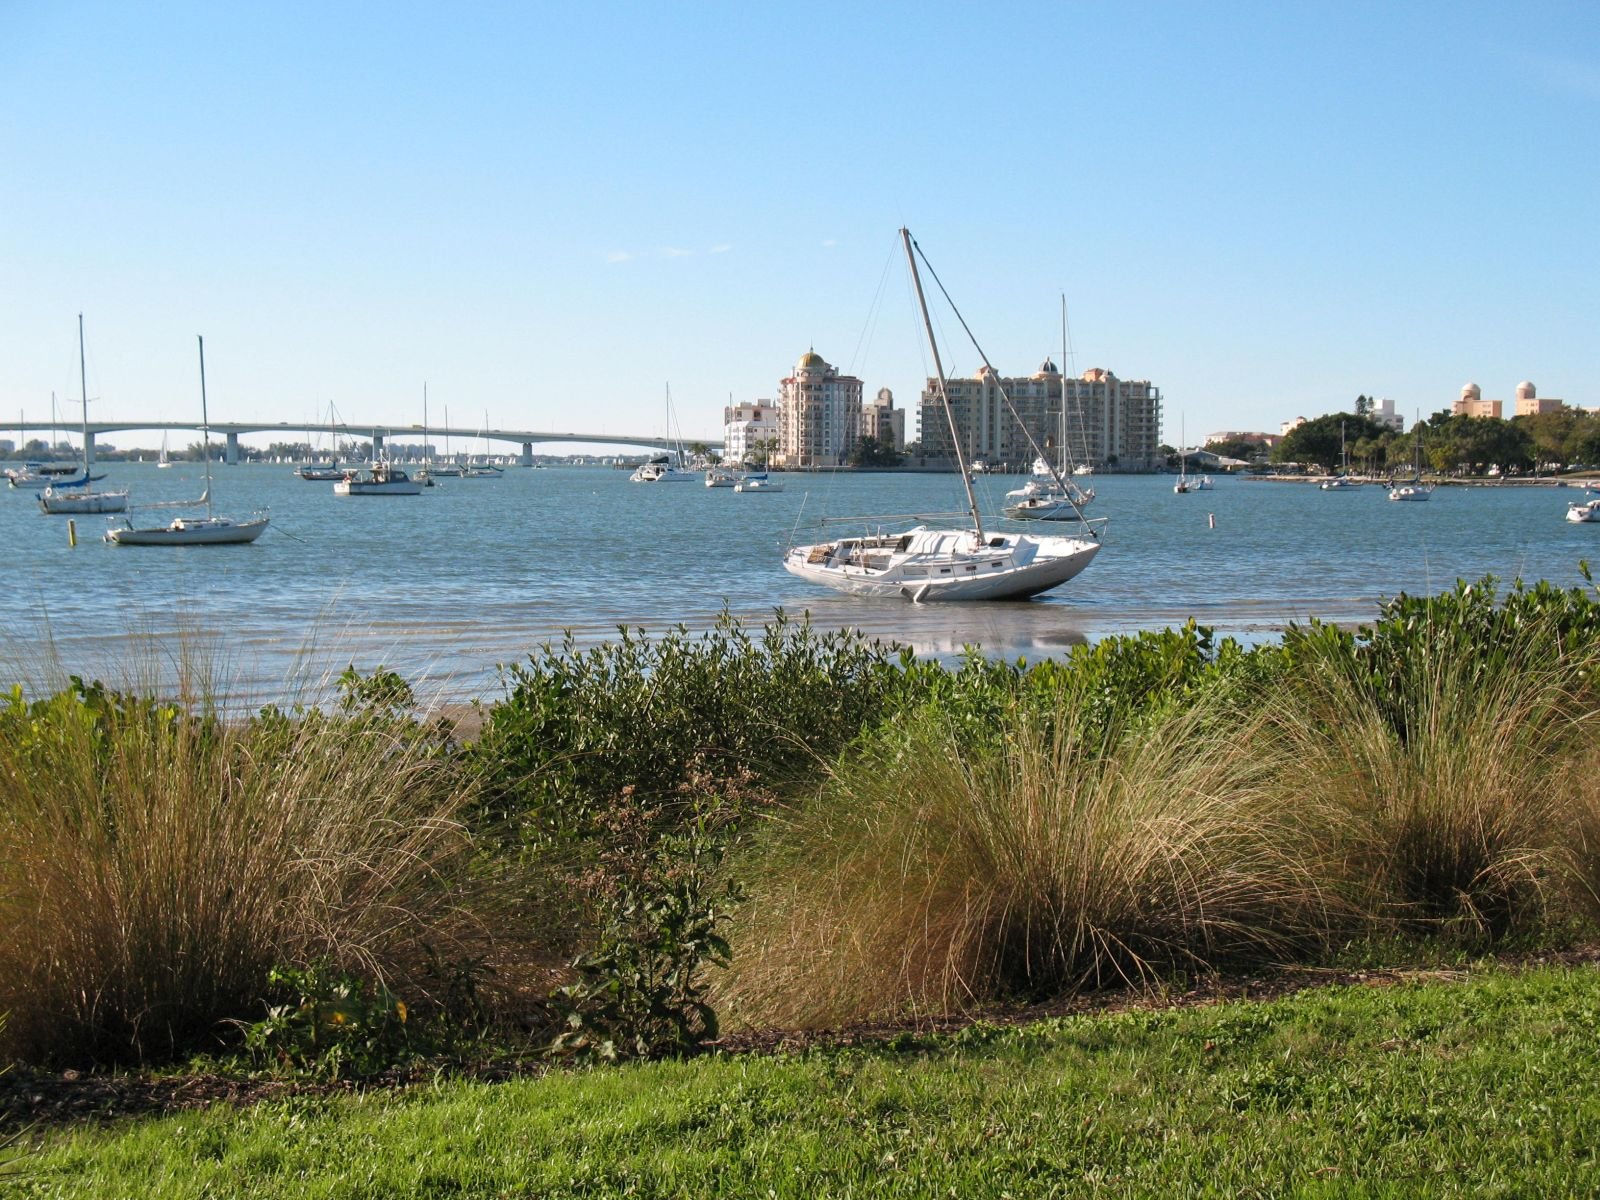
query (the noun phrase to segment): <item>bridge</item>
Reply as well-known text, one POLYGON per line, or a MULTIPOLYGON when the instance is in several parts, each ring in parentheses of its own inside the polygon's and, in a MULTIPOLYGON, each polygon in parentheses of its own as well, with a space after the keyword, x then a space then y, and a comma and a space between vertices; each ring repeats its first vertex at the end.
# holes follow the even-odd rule
MULTIPOLYGON (((702 444, 719 452, 723 445, 721 438, 693 439, 672 439, 624 434, 597 434, 527 430, 438 427, 407 426, 370 426, 374 457, 380 455, 388 438, 424 439, 457 438, 463 443, 496 442, 520 445, 519 461, 524 467, 532 464, 532 448, 535 444, 560 443, 632 446, 650 450, 670 451, 681 445, 702 444)), ((369 427, 344 423, 259 422, 211 422, 211 431, 225 436, 224 461, 231 464, 239 461, 239 438, 241 434, 276 433, 289 435, 326 433, 350 439, 369 427)), ((163 421, 89 421, 87 428, 86 462, 94 462, 93 449, 97 435, 138 431, 201 431, 200 423, 163 421)), ((82 433, 83 427, 36 421, 20 421, 0 427, 0 431, 82 433)))

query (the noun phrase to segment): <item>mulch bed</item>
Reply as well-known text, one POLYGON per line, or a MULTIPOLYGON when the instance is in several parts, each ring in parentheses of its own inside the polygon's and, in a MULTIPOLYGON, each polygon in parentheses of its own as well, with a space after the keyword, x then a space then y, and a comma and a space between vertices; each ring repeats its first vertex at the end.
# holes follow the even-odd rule
MULTIPOLYGON (((211 1074, 162 1075, 14 1069, 0 1077, 0 1129, 57 1127, 177 1113, 222 1103, 243 1106, 289 1097, 321 1097, 364 1092, 401 1090, 440 1077, 495 1083, 550 1071, 550 1061, 536 1055, 479 1061, 433 1062, 360 1080, 325 1082, 302 1079, 211 1074)), ((827 1031, 759 1030, 729 1035, 712 1044, 712 1052, 724 1054, 781 1054, 828 1048, 868 1046, 904 1038, 954 1032, 980 1022, 1011 1027, 1068 1015, 1195 1007, 1229 1001, 1274 999, 1318 986, 1390 986, 1400 983, 1465 977, 1471 972, 1418 969, 1351 971, 1287 968, 1272 973, 1210 978, 1180 992, 1131 989, 1081 994, 1032 1005, 983 1010, 946 1017, 862 1024, 827 1031)), ((1600 944, 1572 950, 1501 958, 1500 965, 1523 969, 1548 965, 1575 966, 1600 964, 1600 944)))

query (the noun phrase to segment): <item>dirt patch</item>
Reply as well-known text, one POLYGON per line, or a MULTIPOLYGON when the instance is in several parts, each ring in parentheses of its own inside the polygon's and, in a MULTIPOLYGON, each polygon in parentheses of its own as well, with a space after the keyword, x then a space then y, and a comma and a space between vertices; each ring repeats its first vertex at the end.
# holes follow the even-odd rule
MULTIPOLYGON (((538 1075, 551 1069, 549 1062, 536 1054, 479 1061, 437 1061, 367 1079, 333 1082, 217 1074, 157 1075, 66 1071, 56 1073, 17 1068, 0 1077, 0 1129, 57 1127, 170 1114, 222 1103, 245 1106, 290 1096, 309 1097, 401 1090, 441 1076, 484 1082, 499 1082, 538 1075)), ((1013 1027, 1069 1015, 1190 1008, 1232 1001, 1274 999, 1313 988, 1335 986, 1387 987, 1398 984, 1469 978, 1471 972, 1431 968, 1348 971, 1286 967, 1276 972, 1206 979, 1182 991, 1121 990, 1083 994, 1030 1005, 988 1009, 957 1015, 864 1024, 818 1031, 758 1030, 729 1035, 712 1044, 711 1051, 720 1054, 778 1054, 833 1047, 859 1047, 903 1038, 955 1032, 979 1022, 1013 1027)), ((1498 965, 1518 969, 1553 966, 1577 967, 1600 964, 1599 944, 1567 951, 1504 957, 1498 965)))

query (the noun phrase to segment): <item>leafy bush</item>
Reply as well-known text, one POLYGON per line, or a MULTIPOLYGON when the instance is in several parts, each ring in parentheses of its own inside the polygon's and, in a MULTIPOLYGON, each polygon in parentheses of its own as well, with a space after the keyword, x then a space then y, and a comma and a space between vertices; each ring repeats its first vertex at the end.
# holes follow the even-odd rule
POLYGON ((726 613, 711 630, 694 636, 681 627, 654 640, 641 631, 622 629, 619 640, 579 651, 570 636, 559 647, 545 646, 527 662, 506 670, 507 695, 492 708, 474 753, 484 772, 495 813, 522 822, 526 839, 535 844, 570 841, 595 833, 597 815, 627 787, 646 797, 670 796, 693 774, 774 786, 809 771, 817 755, 830 755, 879 718, 903 686, 902 666, 910 657, 852 632, 820 633, 779 613, 756 638, 726 613))
POLYGON ((702 800, 679 832, 659 836, 624 853, 629 870, 612 863, 608 921, 595 947, 575 960, 578 980, 556 992, 552 1003, 563 1027, 550 1048, 554 1054, 608 1060, 677 1056, 693 1053, 719 1033, 716 1012, 704 997, 706 968, 727 965, 729 949, 719 929, 742 890, 721 876, 718 869, 733 829, 726 806, 702 800))
POLYGON ((380 985, 370 984, 321 962, 305 968, 275 967, 268 973, 267 984, 276 997, 264 1019, 244 1026, 244 1046, 256 1059, 291 1071, 323 1075, 333 1080, 345 1075, 371 1075, 402 1062, 412 1052, 408 1006, 380 985))

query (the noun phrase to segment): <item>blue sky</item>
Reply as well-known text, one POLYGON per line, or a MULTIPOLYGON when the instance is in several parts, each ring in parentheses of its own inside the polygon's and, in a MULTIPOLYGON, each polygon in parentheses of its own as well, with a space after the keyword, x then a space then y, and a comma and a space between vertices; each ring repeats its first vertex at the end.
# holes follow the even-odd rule
MULTIPOLYGON (((594 432, 665 433, 667 384, 686 436, 717 434, 725 402, 769 396, 807 347, 911 407, 927 370, 894 231, 910 226, 1000 370, 1019 374, 1060 353, 1059 295, 1068 296, 1076 370, 1099 365, 1164 389, 1169 439, 1223 429, 1274 429, 1286 418, 1348 408, 1359 392, 1391 397, 1405 414, 1444 408, 1468 380, 1508 401, 1523 378, 1570 402, 1600 406, 1600 8, 1590 3, 804 5, 134 5, 0 0, 0 418, 78 395, 76 314, 86 314, 93 418, 189 418, 198 407, 193 335, 205 333, 213 416, 307 420, 333 402, 352 426, 420 422, 424 380, 433 422, 594 432)), ((947 365, 965 374, 979 365, 971 346, 946 343, 947 365)))

